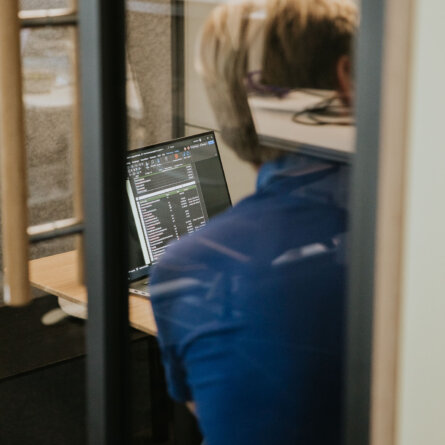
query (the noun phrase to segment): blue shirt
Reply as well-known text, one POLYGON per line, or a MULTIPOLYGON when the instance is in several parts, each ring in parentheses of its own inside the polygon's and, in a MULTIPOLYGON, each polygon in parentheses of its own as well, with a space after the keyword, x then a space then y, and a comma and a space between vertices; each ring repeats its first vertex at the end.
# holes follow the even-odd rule
POLYGON ((205 227, 171 245, 154 269, 151 280, 152 301, 159 332, 159 339, 170 395, 179 401, 195 401, 200 426, 208 445, 340 444, 343 344, 343 320, 345 291, 344 236, 346 229, 345 176, 343 167, 297 156, 289 156, 264 165, 259 172, 256 193, 208 223, 205 227))

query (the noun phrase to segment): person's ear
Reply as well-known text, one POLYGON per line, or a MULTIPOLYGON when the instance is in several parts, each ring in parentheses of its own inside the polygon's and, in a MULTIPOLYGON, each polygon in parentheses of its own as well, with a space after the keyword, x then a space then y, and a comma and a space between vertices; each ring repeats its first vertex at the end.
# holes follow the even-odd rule
POLYGON ((353 100, 353 88, 354 88, 352 76, 352 65, 350 57, 346 55, 342 55, 337 62, 337 68, 338 92, 341 99, 347 106, 352 106, 353 100))

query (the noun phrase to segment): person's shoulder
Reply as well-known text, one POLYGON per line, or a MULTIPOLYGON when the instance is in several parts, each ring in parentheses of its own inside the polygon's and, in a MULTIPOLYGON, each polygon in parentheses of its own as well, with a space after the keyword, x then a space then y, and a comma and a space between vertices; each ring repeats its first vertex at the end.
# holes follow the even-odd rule
POLYGON ((238 263, 244 259, 257 255, 260 247, 263 254, 267 256, 267 246, 299 244, 305 242, 309 232, 340 232, 346 223, 345 211, 330 205, 320 204, 309 199, 299 197, 289 193, 284 193, 281 187, 277 190, 259 191, 243 199, 231 208, 211 219, 206 225, 195 232, 185 236, 169 245, 166 251, 160 259, 154 270, 164 269, 176 270, 178 275, 186 269, 188 274, 192 269, 203 269, 215 266, 222 267, 228 267, 233 263, 238 263))
POLYGON ((251 215, 258 206, 256 193, 245 198, 229 209, 212 218, 206 225, 195 232, 185 235, 180 239, 171 243, 152 269, 150 283, 155 284, 168 281, 194 278, 203 281, 209 279, 214 274, 223 269, 227 272, 232 267, 237 267, 240 263, 245 263, 250 248, 248 244, 249 234, 258 218, 251 215))

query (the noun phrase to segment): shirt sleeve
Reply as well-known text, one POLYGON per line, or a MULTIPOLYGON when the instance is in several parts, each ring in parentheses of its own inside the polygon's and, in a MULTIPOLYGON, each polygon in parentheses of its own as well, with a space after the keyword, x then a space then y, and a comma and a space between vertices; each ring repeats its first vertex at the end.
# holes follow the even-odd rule
MULTIPOLYGON (((158 330, 158 340, 164 365, 168 391, 172 398, 180 402, 185 402, 193 400, 193 396, 191 392, 185 365, 185 351, 188 337, 194 326, 191 318, 193 314, 193 302, 202 292, 201 281, 191 272, 182 268, 183 255, 180 260, 172 259, 171 255, 166 254, 155 267, 151 275, 150 286, 151 299, 158 330)), ((172 258, 178 258, 177 254, 172 258)))
POLYGON ((181 361, 175 352, 174 348, 161 346, 162 356, 165 372, 168 391, 171 397, 177 401, 183 403, 194 400, 187 382, 187 375, 181 361))

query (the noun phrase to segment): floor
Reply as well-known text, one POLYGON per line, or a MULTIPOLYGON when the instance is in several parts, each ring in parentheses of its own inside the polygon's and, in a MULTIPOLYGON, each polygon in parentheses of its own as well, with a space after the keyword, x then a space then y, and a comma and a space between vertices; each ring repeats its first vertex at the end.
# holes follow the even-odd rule
MULTIPOLYGON (((51 444, 62 443, 68 445, 84 444, 86 440, 85 415, 85 322, 70 317, 53 326, 43 326, 40 320, 43 315, 57 306, 57 298, 49 296, 37 299, 28 307, 16 309, 6 307, 0 308, 0 409, 0 441, 1 445, 51 444)), ((149 371, 148 361, 150 345, 145 334, 133 330, 132 341, 132 377, 137 386, 133 392, 133 430, 136 444, 150 444, 152 430, 150 422, 151 417, 149 371)))

